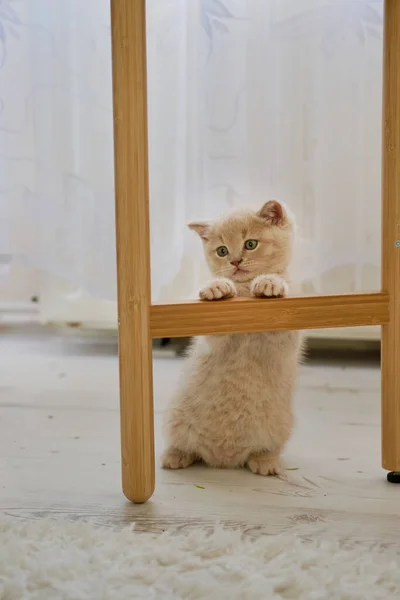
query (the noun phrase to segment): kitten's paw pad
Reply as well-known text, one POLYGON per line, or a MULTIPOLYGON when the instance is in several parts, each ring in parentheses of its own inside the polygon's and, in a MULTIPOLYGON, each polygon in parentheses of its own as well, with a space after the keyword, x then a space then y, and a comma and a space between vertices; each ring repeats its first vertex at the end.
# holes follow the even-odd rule
POLYGON ((161 460, 161 467, 165 469, 181 469, 189 467, 194 461, 194 456, 192 455, 176 449, 169 449, 162 455, 161 460))
POLYGON ((272 476, 280 474, 281 470, 280 462, 278 458, 267 455, 262 454, 258 455, 254 455, 249 458, 247 463, 248 467, 253 473, 258 474, 264 476, 272 476))
POLYGON ((200 299, 205 300, 218 300, 222 299, 233 298, 237 296, 237 291, 234 285, 230 280, 226 279, 216 279, 211 282, 205 287, 201 289, 199 293, 200 299))
POLYGON ((284 297, 288 295, 288 285, 284 279, 278 275, 271 274, 269 275, 263 275, 256 277, 253 281, 251 285, 251 292, 253 296, 260 297, 284 297))

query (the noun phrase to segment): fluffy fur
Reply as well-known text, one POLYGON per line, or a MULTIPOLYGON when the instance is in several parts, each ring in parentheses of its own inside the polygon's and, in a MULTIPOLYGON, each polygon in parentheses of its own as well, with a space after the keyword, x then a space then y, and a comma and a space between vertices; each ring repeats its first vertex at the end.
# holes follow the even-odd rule
MULTIPOLYGON (((46 519, 41 515, 21 512, 8 518, 0 517, 0 599, 5 600, 184 600, 220 600, 224 598, 231 600, 308 600, 312 599, 349 600, 398 600, 400 596, 400 561, 397 544, 383 542, 371 548, 365 528, 355 532, 347 523, 346 543, 341 543, 328 535, 325 526, 317 536, 316 525, 300 534, 271 535, 272 519, 268 518, 256 535, 254 522, 250 528, 251 534, 243 537, 240 531, 207 527, 185 522, 164 533, 150 534, 128 528, 118 531, 107 522, 107 527, 97 528, 79 518, 72 521, 60 519, 46 519), (268 529, 268 535, 263 535, 263 529, 268 529)), ((358 521, 365 524, 365 516, 358 521)), ((210 491, 207 500, 214 497, 210 491)), ((259 515, 258 522, 264 522, 259 515)))
MULTIPOLYGON (((300 332, 291 331, 200 337, 195 340, 186 363, 184 377, 178 392, 172 400, 166 416, 167 449, 162 458, 162 467, 171 469, 184 468, 201 459, 210 466, 231 468, 245 466, 255 473, 266 475, 278 474, 280 470, 280 455, 293 427, 292 400, 301 347, 300 332)), ((240 296, 275 297, 288 295, 290 286, 288 273, 294 233, 294 222, 283 205, 275 201, 269 201, 257 212, 248 209, 235 212, 215 222, 190 223, 189 227, 198 233, 203 242, 206 260, 215 278, 200 290, 200 298, 205 301, 213 301, 240 296)))

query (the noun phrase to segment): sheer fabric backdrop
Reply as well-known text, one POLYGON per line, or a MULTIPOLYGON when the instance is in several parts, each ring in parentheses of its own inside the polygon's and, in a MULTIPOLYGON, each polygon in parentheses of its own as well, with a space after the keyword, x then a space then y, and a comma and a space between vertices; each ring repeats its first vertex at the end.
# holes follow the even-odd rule
MULTIPOLYGON (((382 16, 382 0, 148 0, 148 70, 152 271, 153 299, 162 300, 188 296, 206 277, 199 241, 184 226, 190 219, 214 216, 240 204, 260 204, 271 197, 284 200, 297 216, 299 235, 296 260, 305 293, 345 292, 379 288, 382 16)), ((115 315, 116 286, 114 220, 110 23, 109 0, 0 0, 0 273, 5 281, 9 264, 23 262, 43 271, 43 310, 66 312, 69 301, 105 301, 115 315), (44 302, 51 289, 51 302, 44 302)))

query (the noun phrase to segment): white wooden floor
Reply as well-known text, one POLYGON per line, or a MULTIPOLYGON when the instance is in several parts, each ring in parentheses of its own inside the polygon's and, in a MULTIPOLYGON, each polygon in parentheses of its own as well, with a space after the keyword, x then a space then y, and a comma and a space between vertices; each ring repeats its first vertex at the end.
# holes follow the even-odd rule
MULTIPOLYGON (((0 507, 3 512, 21 518, 39 518, 46 515, 88 519, 106 526, 122 526, 136 521, 138 530, 157 532, 169 528, 190 528, 201 523, 210 527, 219 520, 231 527, 240 527, 252 536, 294 530, 307 536, 326 532, 344 538, 360 539, 392 545, 400 536, 400 486, 389 485, 380 467, 379 390, 379 365, 375 362, 359 366, 308 363, 302 369, 296 403, 298 419, 297 429, 287 451, 287 480, 260 477, 245 471, 220 471, 197 466, 185 471, 168 472, 157 469, 156 493, 147 505, 135 506, 125 501, 120 489, 118 386, 118 368, 115 337, 79 332, 73 329, 62 335, 51 330, 4 328, 0 329, 0 507)), ((175 385, 182 362, 174 356, 154 359, 154 374, 157 456, 162 448, 160 425, 162 412, 175 385)))

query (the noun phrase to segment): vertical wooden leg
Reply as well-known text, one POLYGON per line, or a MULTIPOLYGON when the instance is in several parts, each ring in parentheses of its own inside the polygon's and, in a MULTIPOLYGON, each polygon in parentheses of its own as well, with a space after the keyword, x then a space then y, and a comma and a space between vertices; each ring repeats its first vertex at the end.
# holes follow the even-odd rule
POLYGON ((390 322, 382 327, 382 461, 384 469, 392 471, 388 476, 389 481, 400 483, 400 0, 385 0, 384 38, 383 99, 383 171, 382 176, 383 186, 382 209, 382 290, 390 294, 390 322))
POLYGON ((147 124, 146 67, 145 0, 111 0, 114 123, 115 178, 118 284, 119 340, 121 431, 123 492, 129 500, 139 503, 145 502, 154 492, 154 428, 152 382, 152 353, 149 321, 151 297, 150 286, 150 256, 147 124))

